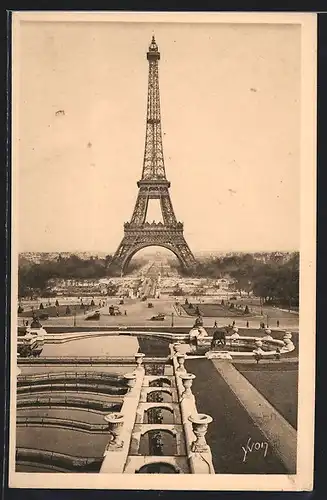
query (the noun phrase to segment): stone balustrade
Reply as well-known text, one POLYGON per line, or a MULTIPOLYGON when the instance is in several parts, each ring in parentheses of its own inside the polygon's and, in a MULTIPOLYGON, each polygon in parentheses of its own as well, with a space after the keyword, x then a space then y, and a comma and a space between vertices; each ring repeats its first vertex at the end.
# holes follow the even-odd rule
POLYGON ((212 459, 211 451, 205 440, 205 436, 208 424, 212 421, 212 417, 202 414, 198 414, 194 395, 191 390, 192 385, 195 375, 186 373, 186 371, 179 370, 180 364, 177 360, 177 355, 174 355, 173 347, 171 347, 173 364, 175 373, 176 385, 180 403, 180 407, 185 438, 185 443, 190 469, 192 474, 215 474, 212 459))
POLYGON ((112 436, 104 452, 104 457, 100 471, 100 473, 123 473, 125 465, 127 461, 131 439, 141 392, 142 384, 144 377, 145 371, 142 365, 138 363, 137 369, 133 372, 124 375, 128 389, 128 391, 124 398, 124 401, 120 413, 117 413, 113 419, 110 413, 106 418, 108 425, 108 433, 112 436))

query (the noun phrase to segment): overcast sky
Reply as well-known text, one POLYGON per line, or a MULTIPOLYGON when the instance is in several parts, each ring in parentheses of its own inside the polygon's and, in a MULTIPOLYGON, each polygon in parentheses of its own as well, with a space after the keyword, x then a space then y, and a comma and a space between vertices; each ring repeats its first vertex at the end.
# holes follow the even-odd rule
POLYGON ((184 222, 184 234, 193 251, 291 250, 299 248, 300 105, 300 27, 295 25, 106 23, 86 22, 25 22, 20 25, 19 116, 18 209, 19 251, 115 251, 123 235, 123 223, 130 220, 137 194, 136 182, 141 176, 144 149, 148 67, 146 52, 154 32, 161 54, 159 69, 164 153, 167 178, 172 182, 171 195, 177 219, 184 222))

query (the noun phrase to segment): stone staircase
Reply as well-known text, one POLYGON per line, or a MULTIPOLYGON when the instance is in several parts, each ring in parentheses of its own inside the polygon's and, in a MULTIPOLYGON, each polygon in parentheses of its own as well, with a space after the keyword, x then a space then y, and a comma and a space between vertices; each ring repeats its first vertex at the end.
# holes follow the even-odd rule
POLYGON ((150 471, 161 473, 163 469, 167 469, 176 474, 214 474, 210 449, 204 438, 208 424, 212 419, 205 415, 198 415, 191 387, 194 376, 186 373, 183 362, 183 358, 177 355, 172 356, 170 360, 157 360, 153 363, 147 363, 143 366, 143 355, 138 353, 136 361, 138 366, 133 372, 125 375, 129 389, 125 397, 120 413, 116 414, 118 420, 111 419, 109 423, 109 431, 112 437, 106 448, 100 473, 125 473, 132 474, 150 471), (168 411, 171 415, 169 423, 164 423, 160 411, 168 411))

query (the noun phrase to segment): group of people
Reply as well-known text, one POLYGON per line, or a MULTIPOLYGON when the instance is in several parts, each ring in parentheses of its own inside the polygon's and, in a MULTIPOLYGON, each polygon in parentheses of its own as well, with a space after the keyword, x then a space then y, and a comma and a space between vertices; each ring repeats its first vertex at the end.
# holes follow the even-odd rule
MULTIPOLYGON (((30 326, 30 328, 42 328, 42 325, 39 320, 38 317, 34 316, 33 317, 30 326)), ((27 320, 23 320, 23 326, 28 327, 29 325, 29 321, 27 320)))

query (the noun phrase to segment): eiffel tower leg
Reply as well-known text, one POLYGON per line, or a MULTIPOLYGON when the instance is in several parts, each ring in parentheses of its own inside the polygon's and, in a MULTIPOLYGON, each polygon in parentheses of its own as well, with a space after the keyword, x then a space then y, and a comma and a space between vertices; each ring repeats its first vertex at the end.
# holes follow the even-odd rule
POLYGON ((132 217, 131 222, 137 224, 144 224, 146 217, 148 206, 148 197, 144 191, 143 190, 139 190, 138 196, 136 202, 133 213, 132 217))
POLYGON ((161 193, 160 200, 160 202, 163 220, 165 225, 174 224, 176 224, 176 219, 168 190, 167 188, 162 195, 161 193))
POLYGON ((188 245, 183 237, 184 241, 177 243, 176 247, 177 251, 180 256, 180 260, 182 263, 184 268, 187 269, 194 269, 196 264, 196 261, 188 245))
POLYGON ((128 238, 124 237, 112 259, 111 265, 117 267, 117 268, 121 274, 121 276, 124 272, 124 268, 126 267, 125 262, 128 257, 133 251, 133 245, 128 240, 128 238))

